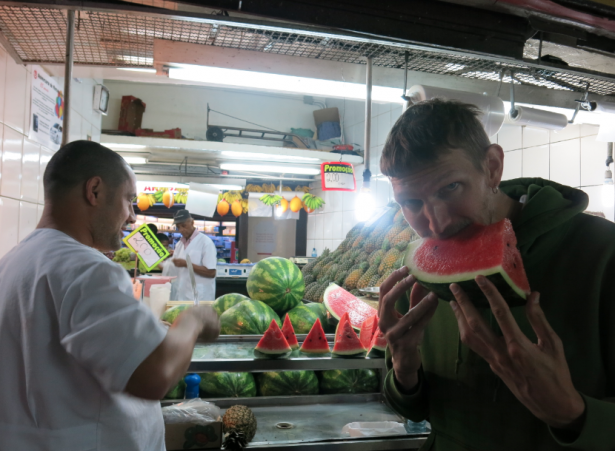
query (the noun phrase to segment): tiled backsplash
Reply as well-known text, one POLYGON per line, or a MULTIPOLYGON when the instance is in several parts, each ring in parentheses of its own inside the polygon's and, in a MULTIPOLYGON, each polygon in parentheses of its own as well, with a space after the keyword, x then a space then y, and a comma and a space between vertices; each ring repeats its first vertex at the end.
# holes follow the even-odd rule
MULTIPOLYGON (((0 258, 4 255, 21 240, 34 230, 42 212, 43 196, 42 178, 46 165, 54 152, 28 139, 30 108, 30 80, 31 66, 17 65, 1 46, 0 48, 0 236, 0 258)), ((88 135, 95 141, 99 141, 101 116, 92 109, 93 92, 94 86, 98 81, 90 79, 73 81, 71 88, 73 105, 71 113, 70 140, 87 139, 88 135)), ((63 79, 58 79, 59 84, 63 86, 63 79)))

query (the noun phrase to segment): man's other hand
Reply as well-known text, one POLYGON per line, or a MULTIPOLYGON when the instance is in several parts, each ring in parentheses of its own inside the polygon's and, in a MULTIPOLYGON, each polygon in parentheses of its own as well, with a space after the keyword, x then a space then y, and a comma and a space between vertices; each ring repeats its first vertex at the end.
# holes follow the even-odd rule
POLYGON ((187 267, 187 263, 185 259, 175 258, 171 260, 175 266, 180 268, 184 268, 187 267))

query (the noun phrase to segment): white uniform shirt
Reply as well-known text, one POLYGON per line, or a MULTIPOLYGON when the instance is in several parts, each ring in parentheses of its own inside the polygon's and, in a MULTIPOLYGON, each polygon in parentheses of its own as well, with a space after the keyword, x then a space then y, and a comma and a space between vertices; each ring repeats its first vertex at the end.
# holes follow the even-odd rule
POLYGON ((63 233, 52 229, 38 229, 31 234, 0 260, 0 401, 0 451, 164 451, 164 426, 159 402, 142 400, 122 392, 134 370, 164 339, 166 331, 147 307, 133 298, 130 278, 124 269, 97 251, 80 243, 63 233))
MULTIPOLYGON (((197 232, 189 241, 186 248, 183 239, 177 243, 174 253, 173 258, 186 259, 186 254, 190 255, 191 262, 195 265, 204 266, 208 269, 216 269, 217 265, 217 251, 213 242, 207 235, 197 232)), ((189 300, 193 300, 193 292, 191 283, 189 273, 187 268, 177 268, 177 289, 175 299, 183 301, 189 300)), ((205 278, 195 273, 195 278, 199 301, 204 300, 211 301, 215 300, 215 278, 205 278)), ((173 263, 169 261, 165 265, 172 265, 173 263)))

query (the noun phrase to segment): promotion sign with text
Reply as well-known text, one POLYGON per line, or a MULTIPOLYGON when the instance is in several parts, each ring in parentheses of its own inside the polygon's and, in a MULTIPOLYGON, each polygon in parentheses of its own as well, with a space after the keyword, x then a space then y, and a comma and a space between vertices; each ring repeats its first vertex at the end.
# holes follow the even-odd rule
POLYGON ((331 190, 340 191, 355 191, 356 187, 356 182, 354 173, 354 169, 351 163, 337 162, 325 162, 321 164, 321 182, 323 191, 331 190))
POLYGON ((139 258, 147 268, 149 272, 161 262, 169 256, 169 252, 160 243, 156 236, 146 224, 143 225, 129 234, 124 240, 125 244, 134 252, 137 253, 139 258))

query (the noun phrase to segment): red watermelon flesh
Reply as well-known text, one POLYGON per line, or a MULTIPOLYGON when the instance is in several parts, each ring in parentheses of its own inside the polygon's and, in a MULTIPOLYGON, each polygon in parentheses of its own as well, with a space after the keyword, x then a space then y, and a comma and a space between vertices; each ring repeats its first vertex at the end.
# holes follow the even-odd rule
POLYGON ((410 243, 404 263, 421 284, 434 293, 441 299, 449 301, 455 299, 449 287, 451 283, 458 283, 477 307, 490 307, 488 301, 475 282, 476 275, 484 275, 493 282, 507 302, 512 306, 525 304, 526 300, 530 293, 530 288, 520 253, 516 246, 517 242, 512 225, 507 218, 497 223, 487 226, 475 224, 467 227, 456 235, 444 240, 428 238, 410 243))
POLYGON ((270 325, 257 345, 254 351, 255 355, 260 356, 274 357, 287 355, 292 351, 276 321, 272 320, 270 325))
POLYGON ((282 328, 282 332, 288 344, 292 350, 298 349, 299 347, 298 341, 293 327, 288 314, 286 314, 282 328))
POLYGON ((349 321, 354 329, 359 330, 364 321, 377 314, 377 310, 360 300, 338 285, 331 283, 326 290, 323 296, 323 301, 328 311, 339 321, 346 312, 349 316, 349 321))
POLYGON ((326 336, 319 318, 317 318, 300 349, 301 352, 308 353, 319 354, 330 353, 330 348, 326 336))
POLYGON ((378 318, 376 314, 371 318, 365 320, 361 326, 360 335, 359 335, 361 343, 365 349, 369 349, 375 332, 378 327, 378 318))
POLYGON ((376 351, 380 353, 384 353, 386 349, 387 343, 386 339, 384 335, 378 327, 375 332, 369 347, 369 353, 376 351))
POLYGON ((366 351, 353 328, 350 322, 348 313, 344 313, 340 320, 336 330, 334 346, 331 354, 344 357, 352 357, 363 356, 366 351))

